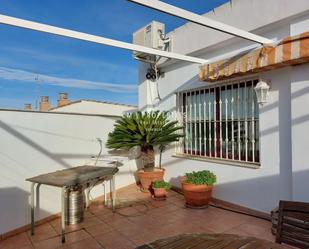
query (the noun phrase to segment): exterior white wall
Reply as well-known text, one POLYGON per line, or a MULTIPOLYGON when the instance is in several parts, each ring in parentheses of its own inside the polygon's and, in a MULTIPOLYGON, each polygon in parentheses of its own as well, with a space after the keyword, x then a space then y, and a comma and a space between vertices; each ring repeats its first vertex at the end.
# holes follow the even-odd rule
MULTIPOLYGON (((240 28, 247 31, 254 31, 254 33, 266 35, 264 34, 269 30, 274 31, 273 27, 269 28, 265 27, 271 23, 281 22, 284 18, 289 23, 288 19, 301 13, 308 12, 309 8, 309 1, 305 0, 289 1, 291 0, 250 0, 234 0, 225 4, 224 4, 205 14, 206 17, 240 28)), ((214 46, 231 38, 233 42, 243 42, 243 40, 214 30, 203 27, 203 26, 188 22, 182 26, 167 34, 172 37, 173 46, 173 52, 178 52, 184 54, 189 54, 212 49, 211 46, 214 46)), ((273 38, 271 36, 265 35, 270 38, 273 38)), ((253 43, 247 42, 248 45, 253 43)))
POLYGON ((309 153, 308 153, 309 129, 309 64, 294 67, 291 76, 292 110, 292 154, 293 176, 293 183, 292 187, 293 191, 293 198, 298 201, 309 201, 309 195, 308 191, 309 187, 309 153))
MULTIPOLYGON (((0 110, 0 173, 0 234, 7 232, 30 223, 30 207, 29 205, 30 183, 25 181, 26 178, 32 177, 37 175, 84 164, 91 161, 91 157, 97 155, 100 148, 96 138, 101 138, 104 146, 107 139, 107 135, 113 128, 114 122, 119 117, 104 116, 33 112, 0 110)), ((40 189, 40 211, 36 218, 40 219, 56 213, 60 213, 60 189, 43 185, 40 189)), ((134 161, 128 161, 121 166, 116 178, 117 187, 121 187, 135 182, 134 174, 136 167, 134 161)), ((101 187, 93 189, 92 194, 93 198, 104 193, 101 187)), ((107 148, 103 147, 103 154, 108 154, 107 148)))
POLYGON ((108 115, 112 115, 121 116, 126 112, 132 111, 136 109, 136 107, 134 106, 117 104, 92 101, 82 100, 82 101, 74 103, 72 103, 68 105, 57 108, 50 110, 53 112, 59 112, 78 113, 89 114, 108 115))
MULTIPOLYGON (((217 175, 218 181, 214 189, 214 197, 260 211, 268 212, 277 206, 280 199, 309 201, 309 197, 304 190, 309 188, 305 175, 300 174, 309 170, 306 148, 306 137, 303 133, 309 128, 306 118, 308 114, 307 106, 309 97, 306 85, 309 80, 308 66, 288 67, 255 75, 272 82, 269 102, 260 108, 260 138, 261 166, 257 169, 247 168, 216 163, 208 161, 199 161, 187 158, 174 157, 174 149, 165 152, 163 156, 163 164, 166 169, 166 179, 175 185, 180 186, 179 177, 186 172, 208 169, 213 171, 217 175), (306 121, 296 125, 294 119, 303 116, 306 121), (301 91, 301 97, 295 98, 295 92, 301 91)), ((309 1, 297 1, 297 3, 289 1, 260 1, 249 1, 240 0, 232 2, 232 6, 226 4, 207 16, 247 30, 257 29, 261 35, 278 40, 293 34, 308 31, 308 7, 309 1)), ((181 62, 170 62, 161 64, 160 70, 164 72, 164 76, 158 80, 159 90, 162 100, 159 104, 152 100, 148 91, 155 92, 155 83, 146 80, 145 77, 141 77, 139 89, 140 99, 139 107, 143 110, 154 109, 174 111, 176 106, 175 93, 180 90, 194 88, 207 85, 207 83, 198 81, 198 65, 181 62), (147 96, 147 100, 143 99, 147 96)), ((207 29, 194 24, 187 24, 170 33, 173 37, 175 52, 198 54, 199 57, 214 60, 224 57, 228 57, 242 50, 252 47, 252 43, 235 38, 227 40, 228 36, 207 29)), ((145 65, 140 67, 140 76, 146 74, 145 65)))
MULTIPOLYGON (((271 97, 268 103, 260 108, 260 139, 261 165, 259 169, 247 168, 204 161, 200 161, 186 158, 173 157, 175 153, 173 148, 163 154, 163 165, 166 169, 166 180, 170 181, 173 185, 180 187, 180 181, 179 177, 183 175, 187 172, 209 169, 217 175, 218 181, 214 189, 214 197, 240 205, 261 211, 268 212, 277 206, 280 199, 292 199, 291 154, 290 129, 290 83, 289 76, 290 68, 263 73, 262 77, 272 81, 271 97)), ((157 108, 161 110, 168 110, 173 111, 175 108, 175 98, 174 94, 170 94, 157 108)), ((182 79, 186 80, 188 71, 183 68, 178 73, 177 77, 173 74, 173 82, 183 83, 182 79)), ((162 93, 167 93, 171 91, 172 85, 170 79, 169 81, 160 84, 162 93)), ((200 83, 195 82, 194 87, 200 83)))
MULTIPOLYGON (((309 132, 308 134, 309 126, 309 108, 308 110, 309 102, 309 64, 299 66, 295 66, 291 72, 291 110, 292 148, 293 181, 292 189, 293 191, 293 198, 298 201, 309 201, 309 195, 308 191, 309 187, 309 163, 308 150, 309 132)), ((304 17, 294 21, 291 25, 291 34, 294 35, 298 34, 303 30, 309 30, 309 18, 304 17)))

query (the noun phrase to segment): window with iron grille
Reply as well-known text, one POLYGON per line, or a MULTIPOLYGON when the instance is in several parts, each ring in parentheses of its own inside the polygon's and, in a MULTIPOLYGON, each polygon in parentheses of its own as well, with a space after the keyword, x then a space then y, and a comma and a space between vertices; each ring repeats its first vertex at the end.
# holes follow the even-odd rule
POLYGON ((260 159, 259 146, 259 123, 258 106, 254 88, 259 80, 247 80, 229 84, 204 88, 178 93, 177 104, 177 108, 181 118, 180 122, 183 127, 183 131, 184 137, 180 140, 175 152, 177 153, 208 158, 221 159, 236 161, 242 161, 250 163, 259 163, 260 159))

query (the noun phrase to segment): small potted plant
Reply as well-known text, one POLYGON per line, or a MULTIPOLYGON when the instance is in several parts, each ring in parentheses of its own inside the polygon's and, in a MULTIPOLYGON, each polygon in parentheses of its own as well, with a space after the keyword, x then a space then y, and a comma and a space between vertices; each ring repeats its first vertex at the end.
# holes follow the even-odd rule
POLYGON ((162 181, 155 181, 152 183, 152 187, 154 192, 154 199, 160 200, 162 199, 166 199, 167 193, 167 189, 168 191, 171 187, 171 186, 168 182, 162 181))
POLYGON ((203 208, 207 207, 210 201, 212 194, 213 185, 216 181, 216 175, 207 169, 202 171, 187 173, 182 179, 182 188, 186 202, 186 207, 199 208, 203 208))

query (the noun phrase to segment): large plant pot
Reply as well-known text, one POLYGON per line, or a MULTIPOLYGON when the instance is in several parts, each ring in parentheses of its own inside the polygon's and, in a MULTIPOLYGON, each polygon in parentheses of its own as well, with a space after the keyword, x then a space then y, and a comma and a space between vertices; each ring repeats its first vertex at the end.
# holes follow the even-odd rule
POLYGON ((203 185, 197 185, 189 183, 187 183, 185 178, 183 179, 182 180, 182 188, 183 192, 186 202, 186 206, 192 208, 204 208, 208 207, 208 205, 211 199, 213 186, 203 185))
POLYGON ((151 189, 152 182, 157 181, 162 181, 163 179, 165 170, 161 168, 154 168, 154 171, 144 171, 144 169, 139 169, 137 172, 137 174, 141 183, 142 187, 142 191, 149 192, 151 189))

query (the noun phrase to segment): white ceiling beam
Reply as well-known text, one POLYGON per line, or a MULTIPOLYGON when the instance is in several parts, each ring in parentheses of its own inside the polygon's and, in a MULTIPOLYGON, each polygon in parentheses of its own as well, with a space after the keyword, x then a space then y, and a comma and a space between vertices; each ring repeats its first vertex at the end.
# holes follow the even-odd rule
POLYGON ((12 17, 4 15, 0 15, 0 23, 12 26, 33 30, 47 33, 76 39, 85 41, 119 48, 134 51, 140 52, 153 55, 161 56, 167 58, 175 59, 195 63, 200 64, 207 63, 208 60, 203 59, 165 51, 150 48, 120 41, 102 37, 80 32, 61 28, 36 22, 26 20, 12 17))
POLYGON ((226 24, 222 23, 194 13, 174 6, 163 2, 158 0, 127 0, 146 7, 147 7, 169 14, 186 20, 203 26, 223 32, 228 34, 246 39, 255 42, 262 44, 270 44, 275 41, 269 39, 243 30, 226 24))

